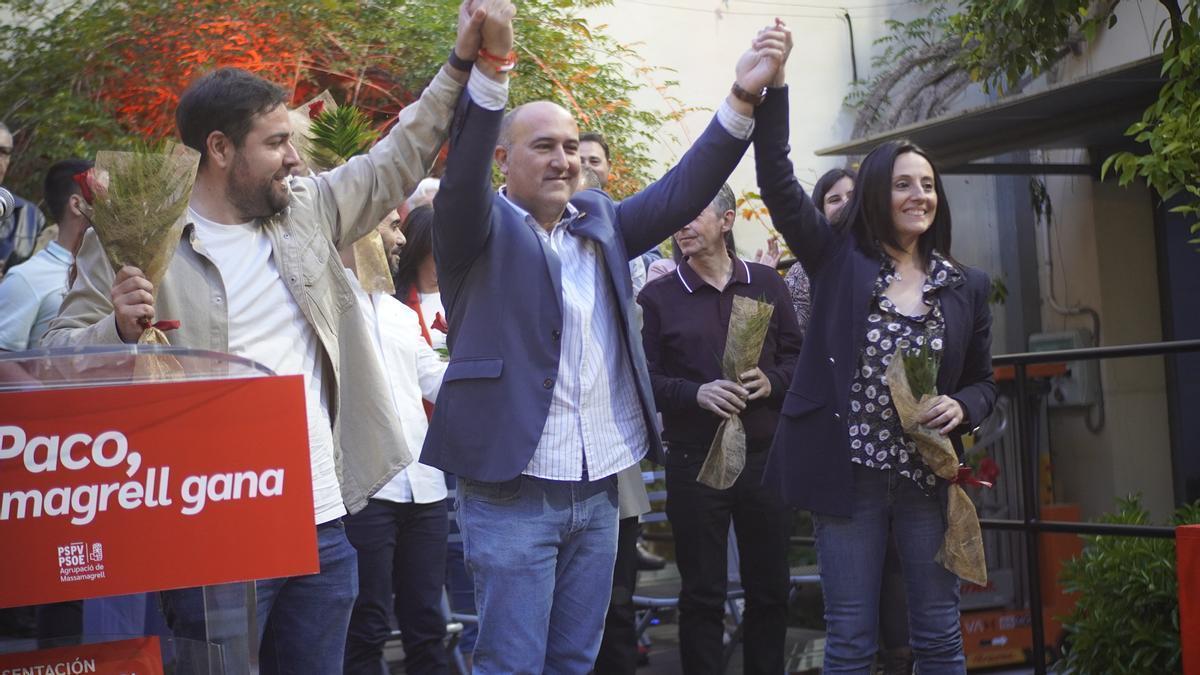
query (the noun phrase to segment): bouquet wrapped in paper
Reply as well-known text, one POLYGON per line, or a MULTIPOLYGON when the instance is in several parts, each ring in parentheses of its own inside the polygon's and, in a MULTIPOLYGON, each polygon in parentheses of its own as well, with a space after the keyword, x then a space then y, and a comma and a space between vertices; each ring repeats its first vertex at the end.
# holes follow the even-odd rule
MULTIPOLYGON (((316 172, 331 170, 359 154, 367 152, 378 136, 366 115, 354 106, 338 106, 326 91, 302 107, 308 117, 302 135, 302 155, 311 169, 316 172)), ((353 243, 356 275, 364 291, 370 293, 395 294, 395 289, 381 235, 374 231, 353 243)))
MULTIPOLYGON (((80 181, 86 197, 92 205, 94 228, 115 271, 127 265, 139 268, 157 289, 178 244, 184 222, 183 215, 187 207, 199 163, 199 153, 182 145, 169 144, 160 150, 146 149, 126 152, 104 151, 97 153, 95 165, 80 181)), ((156 377, 170 377, 182 371, 173 358, 164 356, 139 361, 139 368, 156 377)), ((138 344, 170 345, 164 331, 178 327, 178 321, 166 320, 144 326, 138 344)))
POLYGON ((962 579, 983 586, 988 582, 980 524, 974 504, 960 485, 969 481, 970 467, 961 467, 955 449, 948 438, 917 421, 929 400, 936 395, 937 359, 927 346, 918 352, 906 354, 898 348, 886 371, 887 382, 904 431, 915 443, 925 464, 938 476, 950 482, 947 507, 947 526, 942 545, 934 560, 962 579))
MULTIPOLYGON (((774 308, 770 303, 735 295, 733 299, 725 349, 722 359, 722 376, 731 381, 739 381, 740 374, 757 367, 774 308)), ((746 437, 744 427, 738 415, 734 414, 720 424, 704 463, 697 477, 698 481, 716 489, 727 489, 732 486, 744 468, 746 457, 746 437)))

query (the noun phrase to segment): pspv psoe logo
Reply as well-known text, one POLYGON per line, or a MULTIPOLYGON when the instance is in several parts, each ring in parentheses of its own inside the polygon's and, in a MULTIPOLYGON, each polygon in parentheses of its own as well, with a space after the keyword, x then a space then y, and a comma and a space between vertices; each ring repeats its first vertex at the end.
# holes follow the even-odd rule
POLYGON ((103 545, 99 542, 88 543, 82 542, 72 542, 57 547, 57 554, 60 576, 63 580, 76 580, 77 574, 82 578, 88 578, 103 577, 103 545))

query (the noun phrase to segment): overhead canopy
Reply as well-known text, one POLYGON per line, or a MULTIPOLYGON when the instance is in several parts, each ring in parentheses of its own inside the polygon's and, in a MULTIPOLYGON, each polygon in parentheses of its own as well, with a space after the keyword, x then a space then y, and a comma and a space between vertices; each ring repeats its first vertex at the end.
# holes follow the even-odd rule
POLYGON ((1128 143, 1123 133, 1155 101, 1164 82, 1160 75, 1162 56, 1156 55, 1040 91, 1012 96, 989 104, 956 112, 817 151, 819 156, 864 155, 881 142, 902 138, 910 139, 930 153, 948 173, 976 173, 968 162, 1009 152, 1029 149, 1117 147, 1128 143))

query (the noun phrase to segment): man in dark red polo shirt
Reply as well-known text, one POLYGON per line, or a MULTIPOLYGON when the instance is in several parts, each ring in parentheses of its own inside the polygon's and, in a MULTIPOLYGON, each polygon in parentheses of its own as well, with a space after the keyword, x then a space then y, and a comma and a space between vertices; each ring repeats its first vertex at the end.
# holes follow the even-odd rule
POLYGON ((746 673, 783 673, 789 574, 787 550, 791 526, 790 511, 762 485, 762 473, 784 395, 790 383, 802 338, 786 286, 774 269, 736 258, 731 235, 737 203, 727 184, 708 208, 673 237, 685 259, 674 272, 648 283, 637 299, 644 310, 643 340, 655 401, 663 419, 666 454, 667 513, 672 526, 682 584, 679 604, 680 646, 684 673, 719 673, 722 669, 722 632, 727 579, 727 546, 731 519, 737 536, 741 578, 746 597, 744 656, 746 673), (738 295, 771 303, 775 307, 757 368, 740 375, 738 383, 723 378, 721 368, 733 298, 738 295), (747 435, 747 458, 743 472, 731 488, 719 491, 695 480, 722 419, 738 413, 747 435))

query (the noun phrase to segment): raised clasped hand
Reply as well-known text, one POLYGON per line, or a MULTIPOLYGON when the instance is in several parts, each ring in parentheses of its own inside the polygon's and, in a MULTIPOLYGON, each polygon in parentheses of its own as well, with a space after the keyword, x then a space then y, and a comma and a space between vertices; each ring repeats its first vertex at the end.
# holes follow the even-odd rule
POLYGON ((504 57, 512 51, 514 37, 512 21, 516 14, 516 6, 509 0, 480 0, 480 5, 486 14, 482 27, 482 47, 495 57, 504 57))
POLYGON ((736 80, 740 87, 750 93, 757 93, 765 87, 775 84, 780 71, 790 52, 792 45, 791 32, 781 20, 776 19, 774 23, 760 30, 752 41, 751 46, 739 59, 735 68, 736 80))

